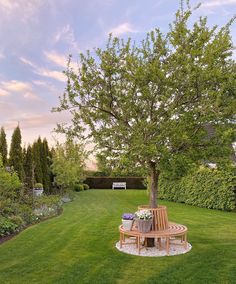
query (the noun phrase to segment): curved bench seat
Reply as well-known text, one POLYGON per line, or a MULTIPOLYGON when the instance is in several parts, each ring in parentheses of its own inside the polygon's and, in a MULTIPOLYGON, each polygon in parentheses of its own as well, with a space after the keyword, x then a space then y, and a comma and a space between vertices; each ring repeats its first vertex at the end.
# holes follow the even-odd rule
POLYGON ((179 224, 173 223, 169 223, 168 228, 164 230, 151 230, 151 231, 147 233, 143 233, 137 230, 137 229, 134 225, 131 231, 124 230, 124 229, 122 225, 119 226, 120 236, 120 246, 122 249, 122 246, 126 244, 125 241, 125 236, 134 237, 136 238, 135 244, 140 254, 141 246, 141 238, 147 239, 148 238, 153 238, 157 239, 159 245, 159 249, 161 249, 161 239, 163 238, 165 239, 166 247, 166 251, 167 255, 169 255, 170 243, 170 239, 174 237, 181 237, 181 243, 185 246, 183 247, 187 248, 187 232, 188 230, 186 226, 179 224))

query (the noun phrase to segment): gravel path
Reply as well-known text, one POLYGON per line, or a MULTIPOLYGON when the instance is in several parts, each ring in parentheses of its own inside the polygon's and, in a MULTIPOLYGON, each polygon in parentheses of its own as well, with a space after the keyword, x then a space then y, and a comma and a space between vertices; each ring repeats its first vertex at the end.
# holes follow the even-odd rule
MULTIPOLYGON (((137 249, 135 244, 129 244, 129 242, 134 242, 134 238, 126 238, 125 241, 128 244, 123 245, 122 250, 120 247, 120 242, 117 242, 115 246, 120 251, 129 254, 141 256, 158 257, 167 256, 165 248, 165 243, 163 239, 162 242, 162 248, 160 251, 158 248, 154 247, 150 248, 150 247, 147 248, 145 247, 141 249, 140 254, 138 254, 138 249, 137 249)), ((170 246, 170 252, 169 256, 179 255, 180 254, 184 254, 190 251, 192 247, 188 242, 186 250, 183 245, 180 245, 180 240, 176 239, 171 239, 170 246)))

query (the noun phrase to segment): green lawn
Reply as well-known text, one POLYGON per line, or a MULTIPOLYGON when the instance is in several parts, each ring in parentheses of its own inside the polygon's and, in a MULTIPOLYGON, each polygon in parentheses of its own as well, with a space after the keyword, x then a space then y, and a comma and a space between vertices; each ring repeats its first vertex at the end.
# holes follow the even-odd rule
POLYGON ((187 225, 189 229, 188 239, 193 246, 192 250, 184 255, 157 258, 126 255, 116 250, 114 246, 119 237, 118 226, 123 212, 135 212, 138 205, 147 203, 148 198, 145 191, 128 191, 90 190, 85 192, 78 193, 76 199, 71 203, 66 204, 62 215, 31 227, 21 233, 16 237, 0 246, 0 283, 28 284, 37 283, 127 283, 236 283, 236 214, 198 208, 190 206, 168 202, 160 202, 168 206, 169 220, 187 225))

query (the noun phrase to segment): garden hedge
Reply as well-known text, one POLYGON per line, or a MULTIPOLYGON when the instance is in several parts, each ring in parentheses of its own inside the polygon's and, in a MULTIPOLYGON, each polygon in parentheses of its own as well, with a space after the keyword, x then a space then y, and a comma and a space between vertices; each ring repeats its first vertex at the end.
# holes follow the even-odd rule
POLYGON ((232 210, 236 210, 235 189, 235 183, 236 179, 233 171, 225 171, 213 169, 202 167, 197 171, 182 178, 178 180, 174 180, 169 177, 162 176, 160 181, 159 194, 159 198, 176 202, 180 202, 201 207, 231 211, 232 210))
POLYGON ((95 189, 112 189, 112 183, 115 182, 126 182, 126 185, 127 189, 146 189, 146 187, 144 184, 144 178, 136 177, 107 177, 101 176, 99 177, 87 177, 85 181, 83 182, 90 186, 90 188, 95 189))

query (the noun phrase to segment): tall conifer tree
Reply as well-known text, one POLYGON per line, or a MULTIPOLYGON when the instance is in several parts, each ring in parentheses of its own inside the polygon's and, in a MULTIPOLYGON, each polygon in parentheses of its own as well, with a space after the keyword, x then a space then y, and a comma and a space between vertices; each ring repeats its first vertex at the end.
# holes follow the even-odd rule
POLYGON ((40 144, 41 152, 40 150, 41 156, 41 163, 43 178, 43 182, 45 190, 49 192, 51 188, 51 173, 50 166, 51 162, 50 157, 50 153, 47 140, 44 138, 42 143, 40 144))
POLYGON ((25 183, 29 186, 27 187, 32 188, 34 183, 34 164, 33 160, 32 147, 29 145, 25 151, 24 159, 23 163, 24 169, 25 183))
POLYGON ((2 161, 4 166, 6 166, 7 162, 7 144, 5 131, 3 127, 1 127, 0 138, 0 153, 2 157, 2 161))
POLYGON ((43 183, 43 176, 41 162, 41 144, 42 142, 40 137, 39 136, 38 140, 33 143, 32 150, 34 165, 34 170, 35 182, 42 183, 43 183))
POLYGON ((21 143, 21 133, 19 125, 15 128, 15 129, 12 136, 10 151, 9 156, 9 165, 12 166, 17 173, 20 179, 22 180, 23 178, 23 157, 21 143))

